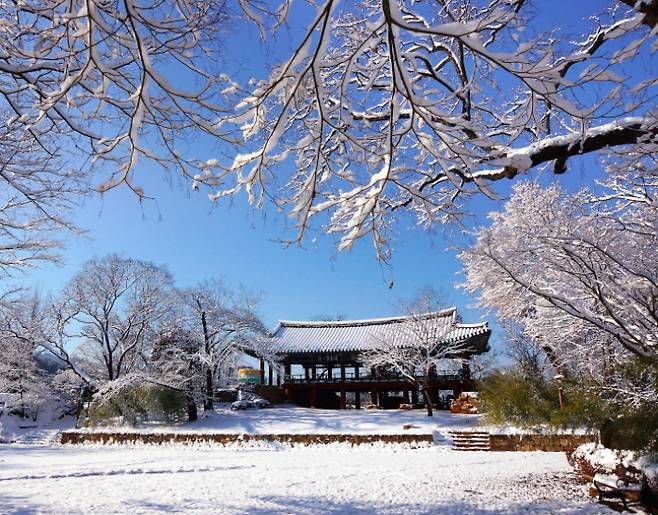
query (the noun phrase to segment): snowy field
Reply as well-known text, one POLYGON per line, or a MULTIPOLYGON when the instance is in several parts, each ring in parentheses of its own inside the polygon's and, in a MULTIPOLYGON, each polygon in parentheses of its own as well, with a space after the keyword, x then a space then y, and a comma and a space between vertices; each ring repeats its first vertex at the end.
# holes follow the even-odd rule
MULTIPOLYGON (((436 429, 467 429, 475 426, 480 417, 476 415, 454 415, 446 411, 436 411, 433 417, 427 417, 424 410, 401 411, 397 410, 327 410, 304 408, 287 405, 276 406, 268 409, 231 411, 227 405, 216 408, 215 413, 191 423, 185 423, 166 427, 166 432, 253 434, 275 434, 279 433, 298 434, 389 434, 409 433, 429 434, 436 429), (410 429, 403 429, 404 425, 413 425, 410 429)), ((111 428, 118 431, 160 432, 164 430, 163 426, 155 425, 136 428, 111 428)))
POLYGON ((0 445, 0 512, 8 514, 57 513, 207 513, 294 514, 455 513, 482 514, 505 513, 608 513, 609 509, 589 499, 583 486, 577 484, 563 453, 528 453, 458 452, 439 447, 412 450, 397 446, 351 447, 338 445, 286 448, 278 446, 233 448, 172 446, 94 447, 0 445))

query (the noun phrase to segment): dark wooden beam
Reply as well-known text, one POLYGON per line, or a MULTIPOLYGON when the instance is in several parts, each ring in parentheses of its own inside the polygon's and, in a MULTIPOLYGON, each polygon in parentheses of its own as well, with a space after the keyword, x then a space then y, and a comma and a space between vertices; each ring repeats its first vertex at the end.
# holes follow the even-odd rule
POLYGON ((316 408, 317 406, 317 385, 313 385, 311 388, 310 403, 310 407, 312 408, 316 408))

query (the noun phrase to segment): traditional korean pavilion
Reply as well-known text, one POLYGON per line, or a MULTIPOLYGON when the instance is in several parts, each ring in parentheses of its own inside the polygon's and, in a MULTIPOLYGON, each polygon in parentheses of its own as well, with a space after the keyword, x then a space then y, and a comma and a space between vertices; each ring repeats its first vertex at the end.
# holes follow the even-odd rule
MULTIPOLYGON (((361 407, 367 405, 395 408, 401 404, 418 403, 418 393, 408 382, 386 370, 366 369, 361 362, 360 353, 375 349, 394 334, 400 334, 419 319, 417 315, 364 320, 338 321, 280 321, 272 334, 270 350, 283 366, 283 378, 277 373, 276 384, 284 389, 286 400, 302 406, 329 408, 361 407)), ((486 322, 474 324, 461 323, 455 307, 421 315, 439 341, 459 351, 450 359, 451 370, 434 370, 429 377, 430 399, 440 407, 440 392, 451 391, 453 395, 472 388, 469 363, 471 357, 488 351, 490 331, 486 322)), ((265 361, 261 359, 261 383, 274 385, 273 366, 269 365, 268 381, 265 377, 265 361)), ((405 345, 415 344, 411 341, 405 345)))

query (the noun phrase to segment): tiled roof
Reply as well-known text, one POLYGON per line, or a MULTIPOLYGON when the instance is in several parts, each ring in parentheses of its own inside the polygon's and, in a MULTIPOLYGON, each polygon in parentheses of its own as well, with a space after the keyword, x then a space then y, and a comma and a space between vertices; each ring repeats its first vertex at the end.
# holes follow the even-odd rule
MULTIPOLYGON (((484 322, 475 324, 465 324, 458 322, 458 316, 455 307, 446 310, 416 315, 364 320, 338 321, 280 321, 273 333, 271 347, 272 351, 283 354, 302 353, 355 352, 376 348, 379 341, 388 341, 392 338, 400 339, 400 335, 412 335, 420 330, 425 334, 444 342, 449 343, 466 341, 472 337, 489 333, 488 323, 484 322)), ((484 348, 475 351, 484 352, 484 348)))

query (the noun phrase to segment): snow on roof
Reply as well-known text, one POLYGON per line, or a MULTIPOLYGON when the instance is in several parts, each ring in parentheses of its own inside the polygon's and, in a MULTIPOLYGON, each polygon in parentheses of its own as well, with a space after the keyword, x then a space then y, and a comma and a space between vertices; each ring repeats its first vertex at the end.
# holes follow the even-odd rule
MULTIPOLYGON (((444 342, 449 343, 465 341, 473 337, 490 333, 487 322, 472 324, 461 324, 455 307, 444 310, 415 315, 359 320, 321 321, 280 321, 272 334, 272 351, 280 353, 357 352, 375 348, 378 342, 384 341, 402 333, 413 334, 415 325, 422 323, 425 331, 429 331, 444 342)), ((486 344, 476 352, 484 352, 486 344)))

